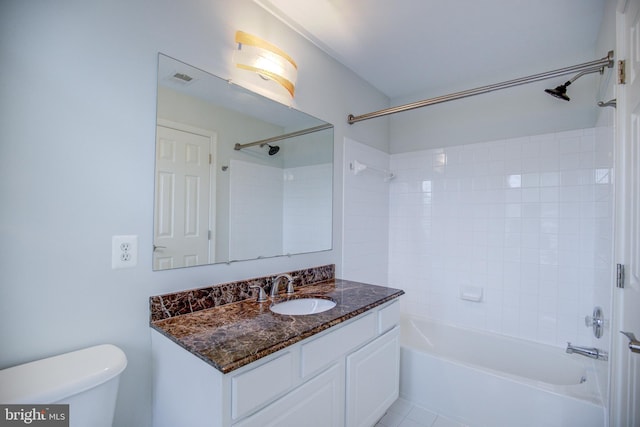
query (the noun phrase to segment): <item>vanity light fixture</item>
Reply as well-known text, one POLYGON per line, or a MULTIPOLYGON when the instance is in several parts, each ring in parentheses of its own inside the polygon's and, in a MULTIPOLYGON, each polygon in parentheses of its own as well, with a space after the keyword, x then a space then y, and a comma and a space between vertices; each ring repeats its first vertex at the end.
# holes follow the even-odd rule
POLYGON ((238 45, 234 55, 234 61, 236 68, 249 71, 258 74, 264 81, 273 81, 286 90, 292 100, 294 96, 295 86, 297 75, 297 65, 293 59, 285 52, 276 46, 258 37, 238 30, 235 35, 235 41, 238 45))

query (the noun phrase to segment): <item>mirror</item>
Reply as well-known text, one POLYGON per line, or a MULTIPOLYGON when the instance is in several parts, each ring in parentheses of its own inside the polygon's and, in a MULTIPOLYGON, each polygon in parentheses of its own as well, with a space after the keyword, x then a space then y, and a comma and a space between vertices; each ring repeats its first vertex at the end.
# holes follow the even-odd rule
POLYGON ((280 256, 328 250, 332 248, 333 149, 333 126, 316 118, 254 93, 218 77, 159 53, 157 105, 153 269, 157 270, 280 256))

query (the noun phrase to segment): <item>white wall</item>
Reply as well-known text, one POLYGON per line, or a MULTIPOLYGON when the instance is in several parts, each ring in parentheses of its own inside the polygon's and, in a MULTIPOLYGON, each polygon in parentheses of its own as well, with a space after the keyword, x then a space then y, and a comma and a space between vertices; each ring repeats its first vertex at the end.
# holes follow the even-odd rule
MULTIPOLYGON (((351 163, 356 161, 362 164, 383 170, 388 169, 390 159, 388 154, 346 137, 344 147, 344 202, 343 267, 342 278, 388 286, 388 270, 389 260, 388 256, 389 238, 389 182, 385 180, 384 174, 370 170, 364 170, 356 175, 350 168, 351 163)), ((396 287, 404 289, 406 283, 397 283, 396 287)))
POLYGON ((148 320, 148 296, 162 293, 334 262, 340 271, 341 250, 336 244, 331 252, 158 272, 151 272, 157 52, 164 53, 223 77, 228 77, 235 31, 239 29, 259 35, 287 50, 299 65, 296 107, 335 125, 334 242, 341 242, 342 144, 344 135, 360 139, 383 150, 388 150, 387 120, 356 127, 345 123, 349 112, 388 107, 386 98, 248 0, 160 0, 151 3, 141 0, 87 2, 79 0, 7 0, 0 3, 0 53, 4 77, 0 82, 0 192, 4 200, 0 212, 0 343, 0 368, 103 342, 111 342, 124 349, 130 361, 121 382, 115 426, 150 426, 151 359, 148 320), (138 267, 119 270, 111 270, 111 235, 134 234, 139 236, 138 267))
MULTIPOLYGON (((593 92, 600 83, 608 80, 614 71, 608 69, 603 77, 596 74, 586 76, 576 81, 570 88, 571 110, 566 102, 554 98, 543 92, 545 88, 553 87, 565 82, 566 78, 533 83, 513 88, 427 107, 392 116, 390 120, 391 153, 397 153, 489 141, 585 128, 595 125, 597 112, 593 92)), ((592 58, 574 61, 567 59, 567 63, 556 66, 552 64, 543 64, 544 70, 532 70, 514 77, 520 77, 604 57, 607 52, 596 52, 592 58)), ((471 84, 457 88, 451 88, 451 92, 477 87, 471 84)), ((392 104, 408 102, 407 99, 393 100, 392 104)), ((426 94, 422 99, 444 94, 426 94)))

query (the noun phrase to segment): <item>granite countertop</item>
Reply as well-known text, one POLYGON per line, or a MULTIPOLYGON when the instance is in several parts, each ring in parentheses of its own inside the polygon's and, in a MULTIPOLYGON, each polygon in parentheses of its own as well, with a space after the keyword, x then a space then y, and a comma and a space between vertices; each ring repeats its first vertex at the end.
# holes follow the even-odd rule
POLYGON ((280 295, 274 299, 259 303, 253 298, 164 319, 152 321, 150 326, 223 373, 227 373, 257 360, 356 316, 404 294, 402 290, 350 281, 336 279, 298 287, 292 296, 280 295), (310 295, 328 297, 337 303, 334 308, 318 314, 297 316, 274 314, 269 309, 270 305, 278 301, 310 295))

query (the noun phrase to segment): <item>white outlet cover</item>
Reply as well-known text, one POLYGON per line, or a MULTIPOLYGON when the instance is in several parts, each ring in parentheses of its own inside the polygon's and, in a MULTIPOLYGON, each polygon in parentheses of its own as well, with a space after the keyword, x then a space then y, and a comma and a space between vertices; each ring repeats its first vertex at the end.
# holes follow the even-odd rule
POLYGON ((137 245, 138 235, 121 235, 119 236, 112 236, 112 269, 130 268, 137 265, 137 245), (127 256, 123 257, 125 253, 123 250, 123 243, 125 243, 124 247, 129 247, 126 251, 127 256))

